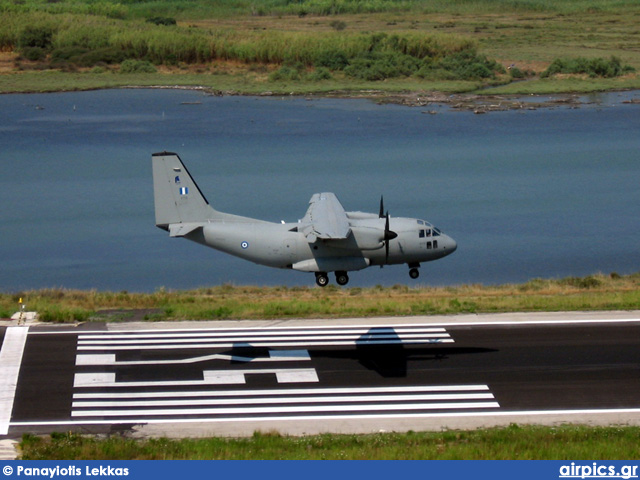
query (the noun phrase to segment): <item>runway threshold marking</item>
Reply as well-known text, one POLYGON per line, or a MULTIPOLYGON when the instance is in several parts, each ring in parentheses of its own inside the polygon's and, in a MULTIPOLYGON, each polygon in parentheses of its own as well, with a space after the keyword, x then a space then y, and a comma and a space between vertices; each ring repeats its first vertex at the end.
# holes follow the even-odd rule
POLYGON ((409 414, 432 412, 497 409, 501 407, 486 385, 449 385, 374 387, 291 388, 255 390, 228 390, 216 385, 246 384, 246 375, 273 374, 279 384, 318 383, 316 369, 288 367, 203 370, 201 379, 176 379, 120 378, 115 370, 104 372, 103 368, 176 364, 189 364, 212 361, 256 363, 274 361, 308 363, 311 359, 308 348, 332 346, 405 345, 455 342, 444 328, 419 325, 400 326, 345 327, 335 326, 305 328, 215 329, 169 331, 95 332, 78 334, 74 391, 71 415, 75 422, 85 418, 88 423, 110 419, 115 423, 134 419, 143 423, 156 420, 170 421, 196 417, 207 419, 234 418, 270 418, 281 415, 293 418, 303 415, 311 415, 320 418, 337 414, 344 418, 365 414, 384 415, 402 412, 409 414), (127 351, 151 351, 154 359, 133 359, 127 351), (232 348, 231 352, 196 355, 197 349, 215 349, 232 348), (172 357, 172 350, 181 350, 179 358, 172 357), (278 347, 297 347, 293 349, 278 349, 278 347))
POLYGON ((191 392, 139 392, 123 393, 115 397, 107 391, 93 394, 75 393, 71 414, 73 418, 91 418, 98 420, 105 418, 114 418, 120 421, 135 416, 137 423, 162 416, 167 423, 185 417, 196 416, 203 419, 213 419, 233 416, 237 419, 245 417, 268 419, 272 415, 314 415, 320 418, 326 415, 357 416, 366 413, 383 416, 391 412, 411 414, 422 412, 498 409, 500 406, 486 385, 428 386, 288 389, 199 391, 191 392), (158 400, 160 394, 164 397, 158 400))
POLYGON ((15 396, 20 368, 25 345, 29 328, 24 326, 9 326, 6 330, 0 353, 0 435, 6 435, 8 432, 15 396))

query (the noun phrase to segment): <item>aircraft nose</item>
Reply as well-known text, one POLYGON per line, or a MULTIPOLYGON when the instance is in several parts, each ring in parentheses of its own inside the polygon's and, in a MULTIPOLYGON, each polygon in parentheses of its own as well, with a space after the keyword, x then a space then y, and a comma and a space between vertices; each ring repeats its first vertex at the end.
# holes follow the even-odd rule
POLYGON ((445 245, 447 255, 453 253, 457 248, 457 242, 452 238, 448 236, 447 235, 446 247, 445 245))

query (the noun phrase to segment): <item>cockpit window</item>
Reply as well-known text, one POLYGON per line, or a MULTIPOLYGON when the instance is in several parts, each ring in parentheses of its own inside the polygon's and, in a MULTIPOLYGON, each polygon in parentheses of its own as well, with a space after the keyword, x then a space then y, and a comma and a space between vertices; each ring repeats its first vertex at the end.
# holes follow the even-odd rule
POLYGON ((424 225, 425 228, 419 230, 419 238, 432 237, 441 236, 441 231, 428 222, 421 220, 417 220, 418 225, 424 225))

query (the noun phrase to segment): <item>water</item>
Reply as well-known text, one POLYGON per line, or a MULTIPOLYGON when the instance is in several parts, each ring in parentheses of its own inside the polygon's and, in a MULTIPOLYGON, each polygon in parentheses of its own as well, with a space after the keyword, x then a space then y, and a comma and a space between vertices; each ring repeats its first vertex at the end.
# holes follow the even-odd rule
POLYGON ((351 274, 350 286, 389 285, 398 283, 439 285, 520 282, 536 277, 582 276, 600 272, 632 273, 640 270, 639 226, 640 188, 640 105, 622 104, 623 99, 640 98, 640 92, 597 96, 597 103, 573 109, 567 107, 477 115, 436 107, 437 115, 425 115, 422 109, 390 105, 380 106, 366 100, 232 97, 210 97, 191 90, 115 90, 74 93, 0 96, 0 143, 2 150, 0 185, 0 290, 9 292, 32 288, 58 287, 107 290, 152 291, 160 287, 181 289, 225 283, 267 285, 313 285, 313 275, 259 266, 168 235, 154 226, 150 153, 166 150, 179 153, 211 203, 221 211, 273 221, 294 221, 302 217, 314 192, 334 191, 346 209, 377 212, 381 193, 391 215, 426 218, 457 240, 459 249, 447 258, 423 265, 419 281, 410 280, 406 266, 372 268, 351 274))

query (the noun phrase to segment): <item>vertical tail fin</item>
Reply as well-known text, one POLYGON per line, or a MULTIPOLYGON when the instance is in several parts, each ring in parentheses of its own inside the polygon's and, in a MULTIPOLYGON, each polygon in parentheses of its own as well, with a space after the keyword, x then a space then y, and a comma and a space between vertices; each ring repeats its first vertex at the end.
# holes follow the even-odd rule
POLYGON ((177 154, 168 152, 162 152, 152 154, 153 177, 156 225, 169 231, 169 224, 204 222, 214 217, 216 212, 209 204, 177 154))

